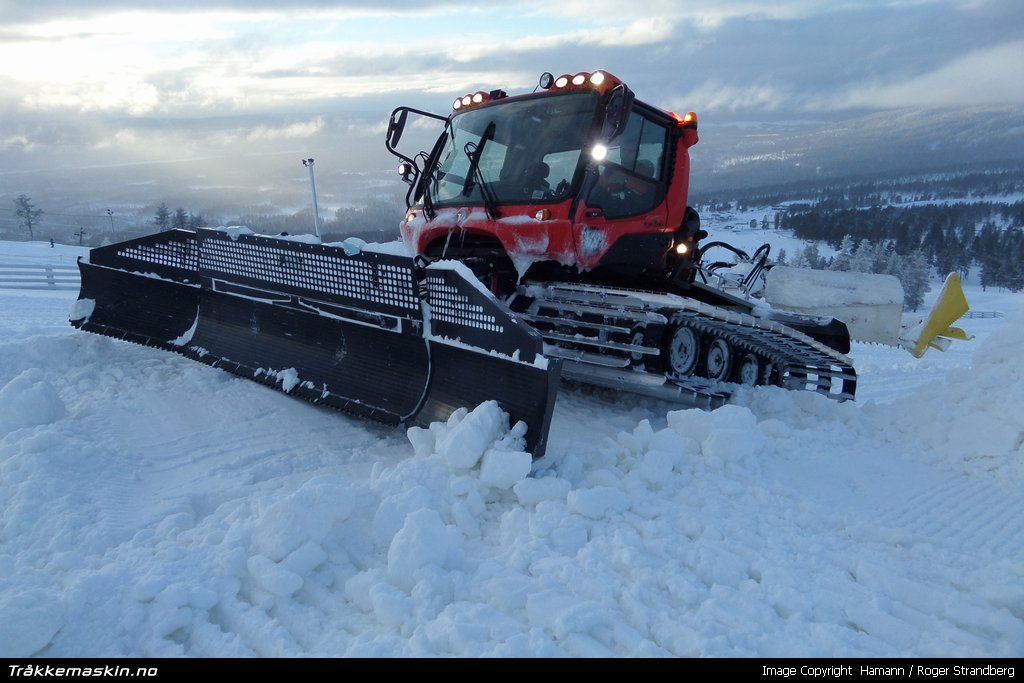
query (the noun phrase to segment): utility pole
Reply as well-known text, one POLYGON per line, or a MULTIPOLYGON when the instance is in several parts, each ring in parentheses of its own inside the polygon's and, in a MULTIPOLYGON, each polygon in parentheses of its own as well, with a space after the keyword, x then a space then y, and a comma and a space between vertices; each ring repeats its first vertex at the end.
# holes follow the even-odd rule
POLYGON ((106 211, 110 220, 111 230, 112 233, 114 231, 113 216, 113 212, 109 207, 106 211))
POLYGON ((79 239, 79 246, 83 246, 83 237, 85 233, 84 228, 80 227, 78 231, 73 235, 76 235, 79 239))
POLYGON ((320 223, 317 200, 313 167, 314 163, 314 158, 302 159, 303 166, 308 167, 310 179, 312 195, 312 205, 314 221, 314 225, 317 238, 322 241, 320 230, 320 223))

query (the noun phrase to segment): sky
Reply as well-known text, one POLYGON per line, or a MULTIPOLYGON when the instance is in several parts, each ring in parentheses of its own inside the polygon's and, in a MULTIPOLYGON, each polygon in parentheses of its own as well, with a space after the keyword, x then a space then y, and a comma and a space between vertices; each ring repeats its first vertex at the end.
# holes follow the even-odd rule
POLYGON ((0 0, 0 180, 15 183, 19 172, 54 166, 92 166, 207 160, 236 155, 328 154, 330 164, 352 170, 391 165, 380 141, 388 114, 399 104, 446 113, 454 97, 479 89, 502 88, 511 93, 532 91, 540 74, 606 69, 624 79, 642 99, 667 109, 699 111, 705 121, 825 118, 903 107, 1023 104, 1024 6, 1016 0, 893 0, 882 2, 783 0, 769 4, 744 0, 677 2, 666 0, 570 0, 554 3, 525 0, 484 4, 459 0, 406 2, 301 0, 285 3, 244 0, 187 0, 175 3, 110 0, 24 2, 0 0))
MULTIPOLYGON (((180 356, 76 330, 66 322, 78 292, 0 290, 0 654, 3 658, 114 657, 275 658, 315 657, 732 658, 944 658, 966 667, 1024 656, 1024 374, 1019 341, 1024 332, 1024 298, 980 287, 968 277, 966 293, 974 311, 1002 315, 962 320, 973 339, 917 359, 897 348, 856 343, 851 353, 859 372, 858 400, 840 403, 816 394, 760 386, 713 411, 565 386, 559 392, 546 455, 535 461, 522 451, 522 435, 493 402, 467 407, 445 422, 407 430, 356 420, 180 356)), ((82 249, 42 242, 1 242, 0 263, 72 265, 82 249)))

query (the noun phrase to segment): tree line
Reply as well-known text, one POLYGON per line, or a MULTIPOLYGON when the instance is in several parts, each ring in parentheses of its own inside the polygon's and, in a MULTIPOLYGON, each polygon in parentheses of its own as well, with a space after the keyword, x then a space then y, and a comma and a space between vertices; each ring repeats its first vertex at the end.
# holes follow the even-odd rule
POLYGON ((200 215, 187 212, 182 208, 178 208, 172 213, 165 203, 161 203, 157 209, 153 222, 157 229, 161 232, 174 229, 194 229, 200 227, 207 227, 206 220, 200 215))
POLYGON ((1011 197, 1024 194, 1024 161, 1008 162, 998 165, 991 165, 949 168, 923 173, 832 179, 815 182, 801 181, 763 187, 735 188, 708 193, 700 191, 695 182, 690 202, 701 211, 727 210, 733 207, 742 212, 751 207, 778 206, 802 199, 832 209, 853 209, 875 206, 900 205, 916 203, 964 203, 995 197, 1011 197))
POLYGON ((852 209, 831 207, 825 203, 810 205, 793 205, 780 215, 778 225, 800 239, 823 242, 842 253, 845 241, 853 236, 870 244, 884 244, 891 252, 904 257, 919 252, 941 277, 955 270, 966 276, 973 267, 978 267, 981 286, 1003 288, 1016 292, 1024 289, 1024 238, 1024 201, 1008 204, 986 202, 852 209))

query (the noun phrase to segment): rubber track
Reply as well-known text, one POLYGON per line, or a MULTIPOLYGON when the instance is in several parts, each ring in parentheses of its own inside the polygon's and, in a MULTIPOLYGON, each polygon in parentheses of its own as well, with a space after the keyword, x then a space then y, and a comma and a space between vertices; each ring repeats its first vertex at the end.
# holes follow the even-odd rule
MULTIPOLYGON (((681 296, 636 290, 597 287, 557 283, 532 283, 520 289, 520 294, 532 300, 531 311, 552 308, 570 314, 583 305, 589 311, 603 310, 609 319, 635 324, 637 320, 664 320, 666 332, 675 323, 685 324, 701 332, 725 338, 734 348, 734 362, 745 352, 752 352, 775 365, 783 378, 782 385, 792 389, 810 389, 839 400, 854 399, 856 375, 851 359, 805 334, 781 323, 740 311, 715 306, 681 296)), ((715 404, 727 399, 730 393, 730 383, 696 377, 677 379, 665 379, 667 383, 697 394, 715 404)), ((601 348, 600 340, 581 338, 579 344, 601 348)), ((561 318, 560 323, 570 327, 578 322, 571 318, 561 318)), ((606 347, 609 352, 621 355, 621 351, 606 347)), ((658 338, 657 349, 662 347, 663 338, 658 338)), ((532 321, 528 313, 525 319, 532 321)))

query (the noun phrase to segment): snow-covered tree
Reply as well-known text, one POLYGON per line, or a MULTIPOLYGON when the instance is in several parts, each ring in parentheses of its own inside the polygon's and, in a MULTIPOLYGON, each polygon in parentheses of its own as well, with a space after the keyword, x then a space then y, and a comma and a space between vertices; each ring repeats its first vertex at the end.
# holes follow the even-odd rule
POLYGON ((169 229, 171 215, 169 209, 165 203, 161 203, 157 210, 154 219, 154 223, 160 232, 165 231, 169 229))
POLYGON ((874 264, 876 259, 877 249, 876 245, 866 239, 862 239, 858 244, 850 260, 849 266, 849 270, 856 272, 863 272, 867 273, 874 272, 874 264))
POLYGON ((842 271, 849 271, 855 250, 856 244, 855 238, 848 233, 842 240, 839 251, 833 259, 830 268, 831 270, 842 271))
POLYGON ((34 229, 43 213, 42 209, 37 209, 31 202, 30 198, 26 194, 21 194, 14 200, 15 208, 15 215, 18 220, 19 226, 27 232, 30 240, 34 238, 34 229))
POLYGON ((904 290, 904 308, 915 312, 921 306, 928 289, 928 281, 930 269, 930 265, 926 256, 919 248, 903 259, 899 277, 904 290))

